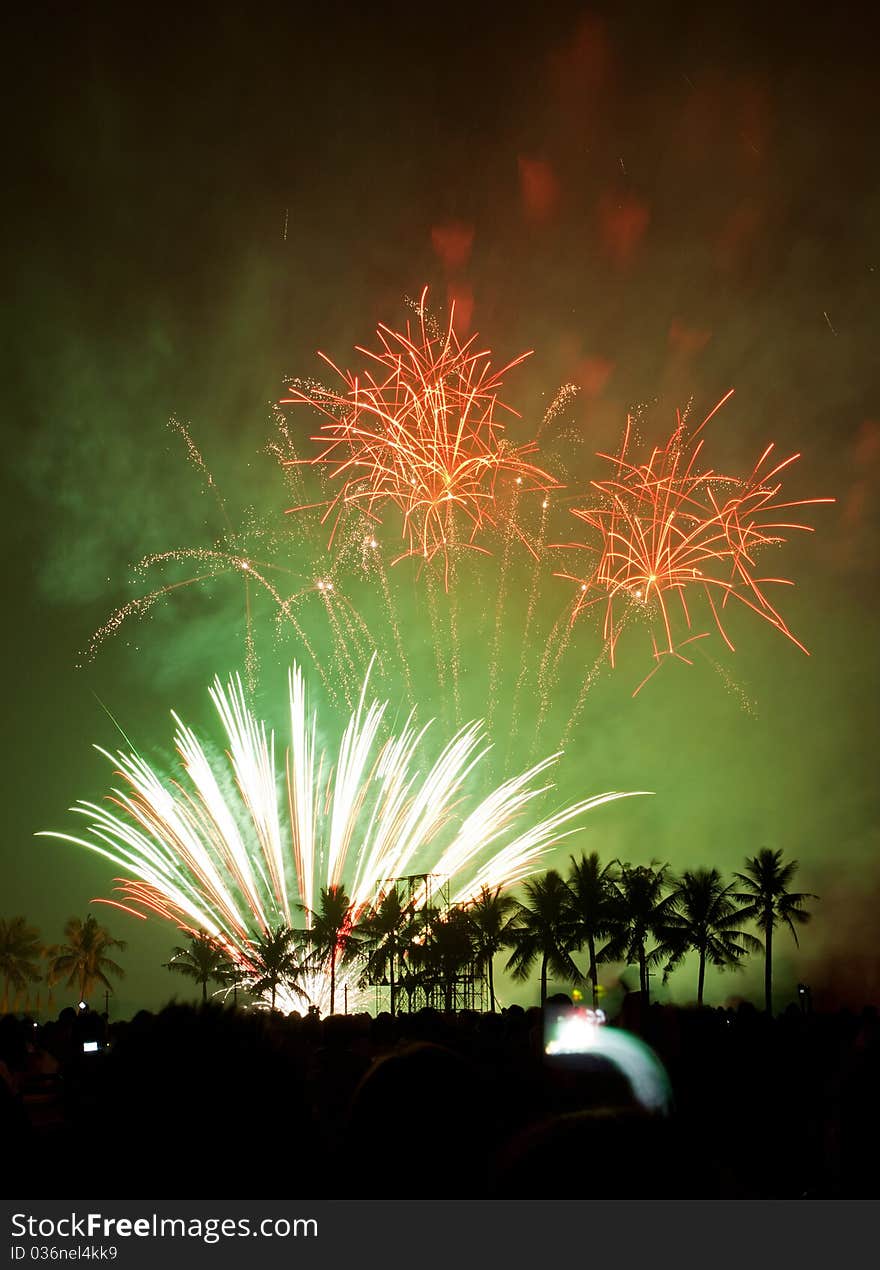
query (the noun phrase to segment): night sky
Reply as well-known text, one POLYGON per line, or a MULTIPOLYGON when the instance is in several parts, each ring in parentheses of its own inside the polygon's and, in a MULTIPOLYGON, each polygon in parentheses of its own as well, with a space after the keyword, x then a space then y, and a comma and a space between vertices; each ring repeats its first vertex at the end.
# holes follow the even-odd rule
MULTIPOLYGON (((4 463, 6 772, 0 913, 24 913, 49 942, 111 887, 114 870, 86 852, 33 836, 38 829, 73 829, 70 804, 105 793, 110 769, 91 746, 122 742, 100 702, 151 757, 169 753, 172 710, 210 728, 209 682, 243 666, 241 587, 234 578, 186 590, 107 641, 91 663, 80 652, 114 609, 145 589, 131 569, 148 552, 212 542, 224 528, 168 419, 185 421, 236 516, 282 517, 290 499, 266 446, 286 376, 319 374, 318 348, 344 366, 381 320, 398 326, 426 283, 439 309, 455 297, 460 319, 503 359, 536 350, 505 386, 529 436, 561 382, 581 387, 550 447, 574 487, 602 473, 592 453, 617 445, 628 411, 643 403, 641 431, 664 441, 679 405, 704 415, 731 386, 736 395, 710 427, 713 465, 747 471, 768 440, 801 456, 785 486, 793 497, 834 496, 779 558, 779 570, 799 583, 779 603, 810 658, 758 619, 735 618, 735 657, 715 641, 713 659, 666 666, 636 698, 648 637, 629 641, 616 671, 598 676, 558 773, 560 800, 612 788, 656 791, 593 814, 576 844, 636 862, 735 869, 765 845, 800 859, 799 886, 822 896, 798 952, 786 935, 777 944, 778 1004, 805 979, 817 1005, 878 999, 877 566, 880 433, 875 315, 880 264, 875 35, 844 13, 809 21, 802 6, 679 6, 542 4, 537 6, 259 5, 44 6, 4 17, 11 105, 7 143, 4 463)), ((114 1011, 156 1006, 181 987, 159 968, 178 939, 173 929, 97 908, 114 934, 130 941, 114 1011)), ((583 624, 553 700, 544 749, 555 748, 602 638, 583 624)), ((261 612, 259 705, 269 716, 294 644, 273 642, 271 614, 261 612)), ((469 714, 484 708, 480 637, 462 631, 463 683, 469 714)), ((414 572, 395 572, 408 646, 425 644, 414 572)), ((740 975, 708 976, 708 1000, 759 993, 759 960, 740 975)), ((515 581, 503 647, 516 679, 526 570, 515 581)), ((547 627, 569 597, 564 582, 545 580, 547 627)), ((462 610, 483 585, 475 568, 462 573, 462 610)), ((674 998, 693 998, 690 968, 671 981, 674 998)), ((314 421, 292 414, 306 438, 314 421)))

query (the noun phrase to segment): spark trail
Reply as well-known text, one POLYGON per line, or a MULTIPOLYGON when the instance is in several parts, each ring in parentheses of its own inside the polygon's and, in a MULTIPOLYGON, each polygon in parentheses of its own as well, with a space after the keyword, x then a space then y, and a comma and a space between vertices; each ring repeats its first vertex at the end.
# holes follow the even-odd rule
MULTIPOLYGON (((649 624, 654 668, 636 688, 636 694, 669 657, 691 663, 683 648, 716 632, 731 651, 735 648, 721 617, 728 603, 736 602, 761 617, 804 652, 808 650, 792 632, 766 593, 770 585, 794 585, 786 578, 756 574, 757 556, 786 542, 789 531, 812 532, 812 526, 789 519, 788 510, 835 501, 828 498, 783 500, 780 474, 799 458, 797 454, 775 463, 772 444, 767 446, 746 478, 721 474, 704 466, 702 430, 730 397, 729 392, 690 435, 681 416, 664 447, 654 447, 644 461, 629 458, 632 424, 630 418, 619 453, 598 456, 613 466, 613 476, 590 483, 600 498, 589 506, 572 508, 572 514, 598 535, 598 563, 586 577, 567 571, 557 574, 579 585, 572 620, 595 604, 604 607, 602 633, 612 667, 624 618, 640 615, 649 624), (699 628, 694 626, 698 603, 704 611, 699 628)), ((556 547, 595 551, 593 544, 568 542, 556 547)))
POLYGON ((540 589, 541 577, 540 567, 543 562, 543 552, 546 542, 547 528, 549 512, 549 498, 544 498, 542 505, 542 512, 534 559, 521 648, 520 666, 513 697, 510 741, 514 741, 519 729, 519 704, 527 673, 528 663, 529 637, 531 633, 540 589))
MULTIPOLYGON (((194 731, 173 714, 180 772, 161 773, 134 751, 101 752, 116 768, 118 783, 104 804, 81 801, 70 809, 89 823, 83 836, 61 832, 41 833, 97 853, 121 870, 114 899, 101 900, 139 917, 159 916, 191 934, 204 930, 246 976, 254 974, 255 941, 279 924, 289 924, 303 903, 310 911, 322 886, 343 884, 351 898, 353 922, 376 906, 393 881, 402 875, 429 872, 448 882, 452 903, 467 902, 484 887, 509 887, 533 873, 553 846, 577 830, 576 822, 590 809, 633 794, 613 791, 586 798, 537 819, 533 805, 553 788, 546 777, 561 755, 554 753, 493 788, 478 788, 490 744, 481 722, 469 723, 432 751, 429 723, 419 727, 412 712, 398 731, 385 726, 388 701, 367 700, 368 680, 331 753, 318 747, 319 716, 309 708, 303 674, 295 664, 288 677, 289 748, 279 764, 274 731, 252 714, 241 679, 215 680, 210 695, 224 730, 223 752, 206 748, 194 731)), ((326 1004, 328 974, 319 968, 303 986, 314 1004, 326 1004)), ((297 995, 281 1000, 284 1009, 297 1007, 297 995)))
POLYGON ((447 588, 449 551, 453 541, 462 549, 488 552, 479 540, 498 524, 497 494, 499 482, 518 484, 525 491, 545 491, 556 486, 554 478, 530 460, 538 448, 535 439, 516 446, 504 437, 502 414, 516 416, 515 410, 498 399, 504 376, 530 354, 524 353, 500 369, 493 369, 491 352, 475 347, 476 335, 462 344, 454 329, 454 308, 442 334, 426 320, 425 291, 418 309, 418 325, 399 332, 380 324, 377 350, 357 349, 367 360, 362 372, 343 371, 324 358, 343 383, 341 391, 315 383, 295 383, 280 405, 308 404, 323 416, 319 433, 312 438, 322 449, 310 460, 290 459, 289 463, 309 463, 325 470, 338 491, 324 503, 323 521, 332 519, 331 544, 346 513, 353 510, 377 520, 396 508, 403 550, 392 563, 411 555, 428 562, 440 555, 447 588))

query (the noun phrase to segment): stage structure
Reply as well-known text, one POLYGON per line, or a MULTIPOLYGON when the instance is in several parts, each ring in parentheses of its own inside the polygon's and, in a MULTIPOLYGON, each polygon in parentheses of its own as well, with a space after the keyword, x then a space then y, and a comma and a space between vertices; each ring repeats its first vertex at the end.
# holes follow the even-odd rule
POLYGON ((463 926, 466 921, 467 904, 454 906, 450 903, 449 879, 429 873, 388 878, 386 892, 397 888, 401 907, 408 915, 403 950, 395 970, 394 1007, 392 1011, 390 978, 386 971, 381 977, 371 975, 368 968, 365 982, 374 989, 374 1012, 413 1013, 425 1007, 447 1012, 482 1011, 487 988, 483 971, 471 956, 459 956, 465 945, 463 926))

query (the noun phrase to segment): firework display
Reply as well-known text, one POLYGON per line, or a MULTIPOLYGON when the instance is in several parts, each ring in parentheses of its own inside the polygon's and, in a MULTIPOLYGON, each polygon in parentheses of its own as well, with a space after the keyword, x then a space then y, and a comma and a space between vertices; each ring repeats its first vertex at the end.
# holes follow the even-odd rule
POLYGON ((149 616, 159 600, 227 575, 241 588, 244 618, 244 665, 249 692, 256 692, 260 668, 257 632, 262 610, 292 643, 291 657, 309 666, 329 705, 354 711, 368 664, 388 698, 415 706, 427 691, 437 714, 453 729, 477 714, 508 744, 489 759, 494 780, 504 779, 511 761, 530 762, 544 750, 569 745, 595 682, 618 663, 618 640, 627 627, 647 627, 647 665, 635 661, 634 696, 671 660, 692 665, 696 651, 746 713, 756 706, 729 668, 706 650, 710 635, 732 652, 731 609, 749 611, 806 651, 776 605, 773 589, 794 584, 762 565, 794 532, 811 530, 792 510, 833 499, 783 499, 782 476, 799 455, 777 461, 771 444, 746 476, 717 471, 706 461, 705 428, 733 393, 729 392, 695 429, 682 414, 663 445, 646 445, 641 407, 629 417, 618 451, 594 456, 611 470, 581 492, 567 449, 581 438, 567 415, 578 390, 569 382, 554 393, 536 430, 499 397, 505 376, 527 353, 495 370, 491 352, 457 335, 453 311, 444 325, 429 312, 425 288, 403 330, 380 324, 377 350, 359 348, 366 362, 362 372, 338 371, 340 390, 299 378, 274 409, 275 435, 267 447, 286 479, 295 515, 258 515, 249 507, 237 524, 187 427, 170 421, 221 518, 220 532, 207 544, 150 553, 136 569, 138 579, 163 571, 162 584, 118 607, 90 642, 88 657, 130 617, 149 616), (575 681, 566 721, 547 734, 544 727, 559 709, 559 686, 575 681), (303 442, 300 411, 283 408, 305 405, 320 412, 321 429, 303 442), (587 531, 579 541, 553 541, 570 515, 587 531), (554 575, 576 584, 575 596, 561 601, 554 575), (418 559, 414 576, 389 568, 406 556, 418 559), (599 614, 594 646, 580 618, 599 614))
POLYGON ((285 475, 296 515, 257 516, 250 508, 236 525, 216 482, 185 426, 170 421, 222 518, 222 531, 208 544, 150 553, 137 568, 138 578, 163 570, 163 584, 120 605, 90 641, 89 656, 130 617, 150 615, 159 599, 228 574, 243 589, 244 664, 249 692, 257 689, 259 604, 273 616, 276 637, 288 632, 294 659, 309 665, 329 704, 354 710, 367 667, 378 652, 376 675, 388 697, 415 705, 425 693, 423 647, 430 649, 429 690, 436 712, 454 727, 476 714, 507 737, 505 765, 495 752, 493 777, 505 776, 512 746, 528 741, 519 763, 571 739, 594 683, 618 662, 618 641, 626 627, 648 627, 648 666, 637 667, 635 694, 671 659, 691 665, 696 651, 748 713, 755 705, 727 667, 704 650, 711 634, 732 652, 731 608, 750 611, 806 652, 776 605, 773 589, 794 583, 763 568, 764 560, 795 532, 812 529, 791 511, 833 499, 784 499, 781 477, 799 455, 776 461, 770 444, 746 476, 717 471, 705 459, 705 428, 733 393, 729 392, 695 429, 681 413, 664 445, 645 445, 640 415, 630 416, 618 450, 594 455, 611 472, 588 482, 588 493, 568 493, 580 485, 565 448, 577 438, 566 415, 578 390, 566 383, 553 395, 537 430, 521 421, 516 442, 505 434, 519 414, 499 397, 505 376, 527 353, 495 370, 491 352, 457 335, 453 311, 443 326, 428 310, 426 288, 402 330, 380 324, 377 350, 362 348, 363 372, 339 371, 341 390, 298 379, 274 410, 276 435, 267 447, 285 475), (300 431, 282 407, 305 405, 318 411, 322 421, 308 454, 300 431), (559 705, 559 684, 577 682, 566 725, 545 738, 544 727, 559 705), (587 532, 579 541, 552 541, 570 513, 587 532), (601 616, 593 649, 580 619, 593 611, 601 616), (390 566, 411 555, 421 566, 411 579, 390 566), (552 576, 576 583, 575 596, 561 602, 552 576))
MULTIPOLYGON (((421 1253, 425 1213, 397 1201, 551 1200, 584 1249, 603 1199, 860 1198, 880 1191, 873 1104, 880 1073, 877 927, 877 597, 869 579, 880 554, 880 435, 873 317, 878 295, 877 55, 843 5, 809 12, 571 3, 494 10, 289 4, 153 10, 12 3, 8 327, 5 529, 8 732, 0 945, 0 1132, 19 1187, 44 1192, 13 1236, 12 1259, 116 1253, 113 1209, 83 1254, 32 1210, 71 1187, 61 1160, 75 1148, 77 1177, 145 1196, 161 1185, 187 1219, 152 1222, 168 1267, 238 1233, 252 1262, 336 1237, 342 1258, 390 1243, 421 1253), (219 1188, 203 1157, 244 1193, 243 1205, 200 1203, 219 1188), (731 1151, 728 1126, 742 1122, 749 1144, 731 1151)), ((519 1204, 507 1222, 471 1222, 492 1257, 529 1240, 530 1208, 519 1204)), ((428 1236, 438 1258, 459 1255, 448 1226, 428 1236)))
POLYGON ((489 552, 476 540, 499 523, 499 483, 504 480, 515 493, 549 489, 558 482, 529 459, 538 449, 534 440, 515 446, 503 436, 502 413, 517 414, 497 396, 505 375, 530 355, 525 352, 497 371, 492 365, 491 352, 475 348, 476 334, 462 344, 455 331, 453 309, 444 332, 427 319, 425 289, 418 307, 418 330, 397 331, 380 324, 378 352, 360 348, 369 363, 361 375, 340 370, 324 358, 345 384, 341 391, 314 384, 296 386, 280 404, 310 404, 324 416, 319 434, 311 439, 322 444, 319 454, 303 462, 326 467, 338 488, 325 509, 323 518, 333 517, 331 543, 344 512, 354 508, 369 520, 379 524, 389 503, 399 510, 404 548, 392 563, 408 555, 430 561, 439 554, 444 562, 444 586, 449 587, 449 558, 453 547, 489 552))
POLYGON ((792 509, 835 500, 823 498, 782 501, 780 474, 800 457, 797 453, 777 463, 772 460, 774 445, 768 445, 746 478, 721 474, 704 466, 702 430, 732 394, 732 389, 690 435, 681 414, 665 446, 653 448, 645 461, 631 459, 632 419, 628 420, 622 445, 617 455, 598 455, 613 466, 613 476, 590 482, 599 497, 591 506, 571 508, 572 514, 595 532, 595 542, 558 544, 586 551, 597 560, 587 577, 562 571, 559 575, 579 584, 571 615, 572 622, 593 605, 604 607, 603 637, 612 667, 620 631, 631 616, 646 616, 651 629, 654 668, 636 689, 637 693, 668 656, 689 662, 683 648, 710 635, 693 614, 695 600, 705 600, 709 621, 732 652, 735 648, 722 620, 725 607, 733 600, 747 607, 807 653, 766 593, 772 585, 794 586, 789 579, 756 573, 765 550, 783 544, 789 531, 813 532, 809 525, 787 519, 792 509))
MULTIPOLYGON (((124 785, 114 789, 108 807, 83 800, 72 809, 90 821, 87 837, 57 832, 45 834, 97 852, 130 875, 118 880, 118 899, 103 900, 137 916, 158 915, 190 933, 205 931, 242 971, 245 984, 253 969, 253 941, 281 924, 288 926, 314 910, 322 887, 344 885, 351 899, 354 919, 377 904, 402 875, 430 874, 448 886, 451 904, 467 901, 484 887, 510 887, 531 873, 554 845, 576 830, 572 823, 589 810, 631 794, 615 791, 580 800, 540 819, 530 816, 535 802, 552 788, 545 777, 560 755, 553 754, 478 796, 475 790, 490 744, 480 722, 468 723, 430 758, 430 724, 417 725, 412 713, 399 729, 384 728, 388 704, 367 699, 367 682, 332 754, 318 747, 318 713, 309 710, 302 671, 295 665, 289 675, 290 747, 281 761, 274 732, 252 714, 241 679, 215 682, 210 694, 225 732, 226 761, 216 762, 195 733, 176 716, 176 747, 183 771, 181 777, 164 776, 134 752, 104 753, 115 764, 124 785)), ((301 984, 312 1003, 325 1005, 326 976, 318 969, 301 984)), ((295 1008, 294 998, 280 1004, 295 1008)))
MULTIPOLYGON (((248 507, 238 525, 186 426, 171 421, 220 517, 220 531, 205 545, 151 552, 137 566, 140 578, 162 570, 162 585, 121 605, 92 639, 90 655, 131 616, 147 615, 162 597, 228 574, 244 586, 245 678, 215 679, 210 695, 224 730, 225 759, 175 715, 178 774, 165 774, 131 750, 110 755, 122 781, 105 805, 83 800, 72 809, 90 822, 87 834, 47 834, 96 852, 120 868, 115 897, 101 900, 140 918, 157 916, 213 943, 257 997, 262 942, 311 923, 322 896, 341 886, 350 902, 351 927, 375 913, 402 880, 431 876, 450 905, 469 902, 483 888, 511 888, 535 872, 589 809, 629 795, 618 790, 580 799, 544 817, 532 813, 551 788, 546 776, 570 741, 600 670, 617 665, 620 634, 628 624, 648 627, 653 662, 634 697, 669 658, 692 664, 691 648, 714 633, 733 651, 725 610, 736 601, 806 651, 770 598, 774 586, 793 584, 762 569, 765 555, 808 526, 791 512, 829 499, 784 499, 781 477, 799 455, 776 461, 770 444, 746 477, 715 471, 705 457, 705 428, 731 393, 693 430, 681 414, 663 446, 646 447, 632 416, 616 453, 594 456, 611 469, 580 494, 558 445, 568 443, 574 384, 558 389, 531 440, 523 422, 518 443, 505 435, 505 422, 519 417, 500 397, 504 378, 527 354, 495 370, 490 352, 430 316, 424 291, 403 331, 379 325, 379 350, 359 349, 368 362, 363 372, 339 371, 341 390, 297 379, 275 410, 276 437, 267 447, 286 476, 296 515, 261 516, 248 507), (256 597, 297 645, 288 684, 289 746, 285 754, 252 706, 259 681, 256 597), (322 419, 309 456, 281 406, 316 408, 322 419), (582 541, 553 541, 556 526, 572 515, 586 532, 582 541), (583 616, 598 611, 600 639, 584 660, 583 616), (545 725, 563 699, 568 722, 545 741, 545 725), (560 612, 556 576, 577 585, 560 612), (388 726, 389 708, 410 702, 403 725, 388 726), (389 568, 409 556, 420 564, 412 576, 389 568), (322 697, 319 712, 306 703, 306 678, 322 697), (425 701, 435 721, 417 725, 415 706, 425 701), (382 697, 367 697, 370 680, 382 683, 382 697), (505 737, 503 753, 489 742, 495 732, 505 737), (396 534, 403 549, 384 550, 396 534), (335 744, 331 719, 342 720, 335 744)), ((309 964, 273 1005, 327 1007, 330 973, 355 1003, 363 999, 359 982, 333 955, 332 964, 309 964)), ((730 672, 711 663, 729 689, 730 672)))

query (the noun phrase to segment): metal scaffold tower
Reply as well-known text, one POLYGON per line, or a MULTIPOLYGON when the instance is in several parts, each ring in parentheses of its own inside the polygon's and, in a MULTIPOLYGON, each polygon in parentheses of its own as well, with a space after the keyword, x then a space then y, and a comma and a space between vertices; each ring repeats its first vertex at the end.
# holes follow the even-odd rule
MULTIPOLYGON (((386 879, 385 895, 396 889, 402 910, 406 915, 402 930, 401 951, 394 965, 394 1013, 413 1013, 425 1007, 446 1011, 483 1010, 485 979, 480 968, 472 959, 444 955, 444 947, 450 930, 466 910, 449 902, 449 880, 430 873, 407 875, 386 879)), ((390 967, 385 958, 381 974, 368 975, 368 981, 375 990, 375 1012, 391 1011, 391 982, 390 967)))

